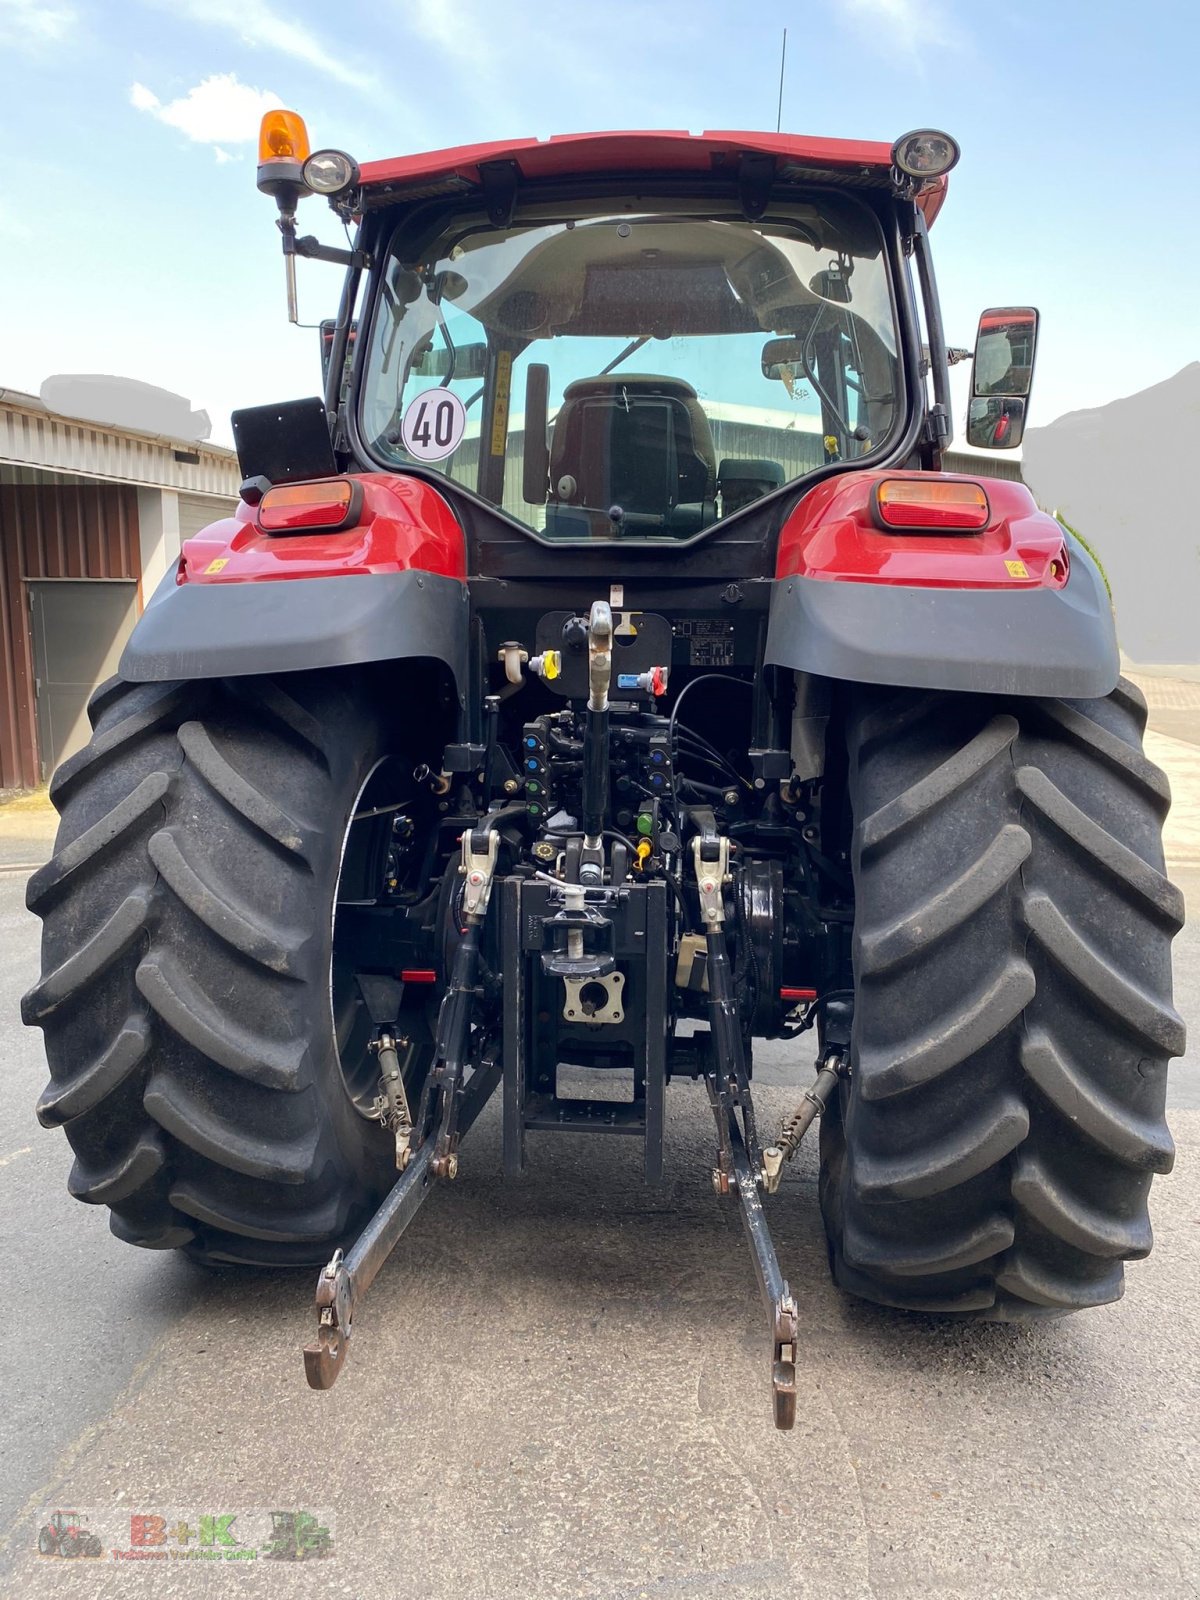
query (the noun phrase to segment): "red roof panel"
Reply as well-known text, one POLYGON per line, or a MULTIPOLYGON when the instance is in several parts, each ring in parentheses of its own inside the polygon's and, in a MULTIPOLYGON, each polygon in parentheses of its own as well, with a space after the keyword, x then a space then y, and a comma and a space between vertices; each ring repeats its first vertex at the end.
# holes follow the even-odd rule
POLYGON ((810 166, 888 168, 891 163, 891 147, 885 143, 812 138, 794 135, 745 132, 707 132, 697 135, 675 130, 651 132, 610 132, 558 135, 546 140, 527 139, 492 142, 363 164, 361 175, 363 184, 407 182, 452 173, 477 182, 479 162, 513 158, 527 179, 610 170, 706 170, 715 156, 736 156, 743 151, 767 152, 810 166))
MULTIPOLYGON (((681 130, 556 135, 547 140, 523 139, 484 143, 365 163, 361 169, 361 182, 365 187, 387 186, 399 188, 417 186, 438 178, 455 178, 477 185, 480 163, 512 159, 525 179, 538 179, 619 171, 710 171, 715 159, 735 160, 744 152, 771 154, 802 167, 844 172, 857 169, 865 175, 881 174, 891 168, 891 145, 882 142, 834 139, 779 133, 710 130, 696 136, 681 130)), ((939 208, 947 184, 943 178, 920 198, 929 221, 939 208)))

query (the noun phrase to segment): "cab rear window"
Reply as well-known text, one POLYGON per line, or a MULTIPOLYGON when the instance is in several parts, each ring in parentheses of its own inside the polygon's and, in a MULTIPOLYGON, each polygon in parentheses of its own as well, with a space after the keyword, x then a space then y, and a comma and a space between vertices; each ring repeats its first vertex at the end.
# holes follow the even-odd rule
POLYGON ((879 447, 898 422, 897 338, 886 256, 874 217, 851 199, 829 195, 760 224, 670 210, 576 216, 507 229, 461 227, 411 261, 396 249, 383 264, 370 334, 359 420, 374 459, 392 468, 416 462, 442 472, 546 538, 687 538, 828 461, 855 459, 879 447))

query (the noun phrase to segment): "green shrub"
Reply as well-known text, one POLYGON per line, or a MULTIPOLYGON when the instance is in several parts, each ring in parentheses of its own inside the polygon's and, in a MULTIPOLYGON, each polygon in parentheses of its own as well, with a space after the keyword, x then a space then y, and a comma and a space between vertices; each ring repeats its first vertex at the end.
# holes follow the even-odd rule
POLYGON ((1112 588, 1104 564, 1096 551, 1085 536, 1077 529, 1070 524, 1060 512, 1055 511, 1054 516, 1061 526, 1075 539, 1079 542, 1095 563, 1103 579, 1110 601, 1112 600, 1112 588))

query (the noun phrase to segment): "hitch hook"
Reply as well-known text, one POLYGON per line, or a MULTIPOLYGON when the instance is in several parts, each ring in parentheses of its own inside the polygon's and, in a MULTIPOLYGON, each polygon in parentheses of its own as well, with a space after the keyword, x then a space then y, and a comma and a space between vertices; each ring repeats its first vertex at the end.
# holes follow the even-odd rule
POLYGON ((303 1349, 306 1377, 310 1387, 320 1390, 330 1389, 339 1375, 347 1355, 352 1315, 352 1283, 344 1262, 343 1251, 338 1248, 318 1279, 316 1306, 318 1321, 317 1340, 303 1349))

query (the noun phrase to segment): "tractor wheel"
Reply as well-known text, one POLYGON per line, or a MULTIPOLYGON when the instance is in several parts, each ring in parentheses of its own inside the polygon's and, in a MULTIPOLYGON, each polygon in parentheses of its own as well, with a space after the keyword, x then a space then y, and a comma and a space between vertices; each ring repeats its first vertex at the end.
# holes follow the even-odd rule
MULTIPOLYGON (((355 694, 348 676, 313 674, 141 686, 111 679, 92 699, 93 740, 59 769, 50 791, 62 817, 54 857, 30 880, 27 904, 43 918, 42 979, 23 1001, 24 1019, 43 1029, 52 1078, 37 1107, 44 1126, 63 1126, 76 1156, 68 1187, 78 1199, 108 1205, 117 1237, 150 1248, 181 1248, 203 1261, 318 1264, 354 1232, 395 1177, 391 1136, 365 1114, 378 1072, 366 1057, 356 985, 338 981, 330 948, 339 883, 363 871, 366 823, 348 826, 367 782, 385 773, 389 789, 412 778, 388 771, 389 741, 379 714, 355 694), (357 1038, 356 1055, 338 1049, 357 1038)), ((367 889, 352 883, 341 898, 360 898, 367 889)))
POLYGON ((49 1527, 44 1527, 39 1531, 38 1542, 38 1549, 40 1554, 49 1556, 58 1554, 58 1542, 57 1537, 49 1527))
POLYGON ((1171 1169, 1174 1147, 1164 1119, 1166 1061, 1184 1050, 1184 1027, 1171 1005, 1170 940, 1183 922, 1182 896, 1164 877, 1161 826, 1170 802, 1166 778, 1141 752, 1146 703, 1124 679, 1108 698, 1086 702, 862 690, 847 727, 856 901, 854 956, 856 998, 850 1076, 822 1129, 822 1202, 835 1280, 850 1293, 887 1305, 1006 1321, 1054 1315, 1115 1300, 1123 1291, 1123 1260, 1146 1256, 1152 1244, 1146 1199, 1153 1174, 1171 1169))

